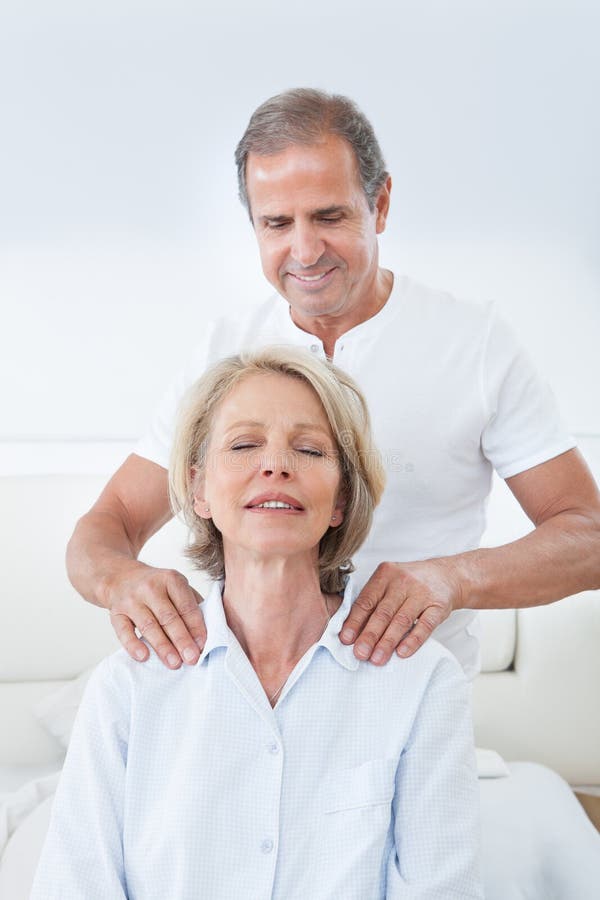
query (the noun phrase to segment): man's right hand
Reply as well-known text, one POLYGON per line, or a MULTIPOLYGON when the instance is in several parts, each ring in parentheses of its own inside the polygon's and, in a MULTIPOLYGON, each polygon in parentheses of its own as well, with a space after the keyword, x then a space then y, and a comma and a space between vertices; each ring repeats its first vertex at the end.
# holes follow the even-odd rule
POLYGON ((138 561, 137 556, 148 539, 172 517, 169 501, 167 469, 132 453, 112 477, 91 509, 78 522, 67 549, 67 569, 71 582, 85 599, 108 610, 117 636, 131 657, 143 661, 149 657, 148 647, 135 633, 136 628, 168 668, 179 668, 183 662, 193 664, 198 661, 206 636, 203 616, 197 605, 203 600, 181 573, 170 569, 157 569, 138 561))
POLYGON ((119 571, 104 579, 102 605, 109 609, 111 622, 119 640, 132 658, 144 662, 149 656, 148 646, 137 636, 135 629, 152 647, 165 665, 173 669, 179 668, 183 662, 192 665, 198 661, 206 639, 206 630, 199 604, 203 599, 182 574, 172 569, 160 569, 132 560, 118 567, 119 571))

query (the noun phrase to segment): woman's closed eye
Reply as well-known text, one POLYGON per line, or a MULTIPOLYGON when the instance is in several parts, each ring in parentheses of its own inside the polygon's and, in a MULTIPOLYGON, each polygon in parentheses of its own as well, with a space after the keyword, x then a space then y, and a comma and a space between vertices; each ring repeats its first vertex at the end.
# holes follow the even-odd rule
POLYGON ((245 441, 241 441, 234 444, 229 448, 233 451, 249 449, 254 449, 259 446, 258 442, 245 441))
POLYGON ((317 448, 311 447, 298 447, 300 448, 295 448, 297 451, 302 453, 317 457, 321 457, 325 455, 323 451, 317 448))
MULTIPOLYGON (((258 440, 240 440, 233 443, 229 449, 232 451, 257 450, 262 444, 262 442, 258 440)), ((304 445, 294 447, 290 448, 290 452, 297 452, 316 457, 322 457, 326 455, 326 452, 319 447, 304 445)))

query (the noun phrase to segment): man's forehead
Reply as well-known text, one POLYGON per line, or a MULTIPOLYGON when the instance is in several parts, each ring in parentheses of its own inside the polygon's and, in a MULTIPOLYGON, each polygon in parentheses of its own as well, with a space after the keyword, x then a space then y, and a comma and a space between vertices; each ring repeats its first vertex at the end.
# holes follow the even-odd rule
POLYGON ((329 213, 349 211, 364 195, 357 166, 351 148, 346 159, 333 153, 318 153, 302 152, 313 149, 296 146, 271 157, 250 155, 247 162, 246 177, 249 200, 254 213, 262 217, 290 216, 296 210, 301 209, 303 214, 322 215, 329 213))
POLYGON ((246 162, 246 180, 253 183, 257 187, 264 183, 271 185, 279 180, 295 178, 329 183, 340 186, 347 183, 360 184, 360 175, 357 161, 353 150, 347 141, 335 135, 329 135, 328 139, 314 144, 290 144, 277 153, 262 155, 250 152, 246 162))

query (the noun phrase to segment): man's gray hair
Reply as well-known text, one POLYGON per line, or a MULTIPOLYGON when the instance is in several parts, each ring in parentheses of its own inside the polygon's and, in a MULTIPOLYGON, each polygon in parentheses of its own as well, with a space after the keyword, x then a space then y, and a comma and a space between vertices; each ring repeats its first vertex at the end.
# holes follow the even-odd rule
POLYGON ((296 88, 270 98, 256 109, 235 152, 240 200, 252 218, 246 183, 246 165, 249 152, 261 156, 275 155, 293 144, 314 145, 330 134, 336 134, 348 141, 354 151, 358 165, 362 187, 366 196, 370 210, 373 211, 379 191, 388 176, 380 147, 370 122, 353 101, 342 95, 330 94, 316 89, 296 88))

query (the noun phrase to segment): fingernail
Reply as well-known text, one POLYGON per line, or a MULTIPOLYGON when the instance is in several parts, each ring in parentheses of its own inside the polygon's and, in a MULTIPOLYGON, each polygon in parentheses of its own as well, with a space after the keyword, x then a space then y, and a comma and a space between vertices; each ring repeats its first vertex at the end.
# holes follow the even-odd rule
POLYGON ((203 650, 204 646, 205 639, 199 637, 194 639, 196 644, 197 644, 201 651, 203 650))
POLYGON ((384 653, 382 649, 379 649, 375 650, 371 657, 371 661, 375 663, 379 663, 383 661, 384 657, 384 653))
POLYGON ((135 651, 135 658, 140 661, 144 660, 146 658, 146 654, 144 650, 145 649, 139 648, 135 651))
POLYGON ((196 655, 195 651, 190 648, 186 648, 183 653, 183 657, 186 662, 190 662, 196 659, 196 655))
POLYGON ((402 646, 398 648, 397 652, 399 656, 404 658, 408 656, 410 651, 408 647, 402 646))
POLYGON ((366 643, 357 644, 355 652, 361 657, 366 658, 370 657, 371 649, 366 643))
POLYGON ((167 662, 168 662, 170 666, 177 666, 180 660, 178 656, 179 655, 173 654, 175 653, 170 653, 167 657, 167 662))
POLYGON ((356 636, 356 632, 351 628, 344 628, 340 635, 341 639, 350 642, 354 641, 356 636))

